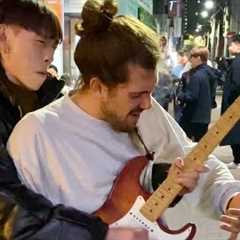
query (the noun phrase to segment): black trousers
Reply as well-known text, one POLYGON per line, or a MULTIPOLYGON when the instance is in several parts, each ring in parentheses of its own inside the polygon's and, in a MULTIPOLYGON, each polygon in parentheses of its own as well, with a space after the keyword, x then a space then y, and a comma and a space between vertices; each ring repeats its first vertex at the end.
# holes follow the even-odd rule
POLYGON ((231 145, 231 147, 234 159, 233 162, 236 164, 240 164, 240 144, 234 144, 236 145, 231 145))
POLYGON ((194 141, 197 142, 203 137, 208 130, 208 124, 204 123, 194 123, 182 121, 180 121, 180 125, 183 129, 188 137, 194 141))

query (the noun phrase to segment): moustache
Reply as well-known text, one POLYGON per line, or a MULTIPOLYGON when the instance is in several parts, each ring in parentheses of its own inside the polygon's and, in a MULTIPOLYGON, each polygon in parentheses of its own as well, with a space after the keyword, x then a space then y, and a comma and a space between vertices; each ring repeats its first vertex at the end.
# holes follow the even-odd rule
POLYGON ((132 110, 131 109, 130 114, 141 114, 143 110, 144 109, 139 108, 137 108, 132 110))

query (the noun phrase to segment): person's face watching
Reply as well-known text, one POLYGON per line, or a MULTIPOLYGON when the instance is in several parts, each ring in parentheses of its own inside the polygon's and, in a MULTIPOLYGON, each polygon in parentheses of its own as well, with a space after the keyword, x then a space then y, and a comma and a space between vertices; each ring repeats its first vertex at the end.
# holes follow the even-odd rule
POLYGON ((47 69, 47 71, 50 75, 51 76, 57 79, 59 79, 59 77, 58 73, 54 68, 50 67, 47 69))
POLYGON ((102 101, 101 108, 104 120, 110 124, 114 130, 118 131, 127 132, 131 131, 135 128, 138 121, 141 113, 145 110, 151 108, 151 94, 155 85, 156 81, 156 75, 154 70, 145 69, 137 65, 130 64, 128 67, 128 80, 126 83, 118 84, 115 88, 111 89, 107 89, 107 93, 105 99, 102 101))
POLYGON ((0 47, 1 61, 8 77, 11 81, 25 88, 32 90, 38 90, 46 79, 47 77, 47 69, 49 65, 53 59, 53 55, 57 45, 55 40, 51 39, 47 39, 31 31, 29 31, 21 27, 13 25, 0 25, 0 47))
POLYGON ((187 55, 184 55, 181 57, 180 64, 185 65, 187 64, 189 60, 187 55))
POLYGON ((229 53, 232 55, 234 55, 240 53, 240 43, 236 42, 231 42, 228 48, 229 49, 229 53))
POLYGON ((192 68, 195 68, 201 64, 202 64, 202 62, 200 56, 199 56, 192 54, 191 53, 190 60, 192 68))

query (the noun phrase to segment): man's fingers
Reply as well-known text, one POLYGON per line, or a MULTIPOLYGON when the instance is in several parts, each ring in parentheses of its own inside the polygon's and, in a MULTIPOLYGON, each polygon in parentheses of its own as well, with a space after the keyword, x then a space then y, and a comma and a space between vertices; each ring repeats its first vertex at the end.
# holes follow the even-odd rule
POLYGON ((108 234, 107 235, 106 240, 143 240, 148 240, 148 232, 146 229, 121 227, 119 228, 109 228, 108 234))
POLYGON ((182 195, 189 192, 193 191, 193 190, 196 186, 199 179, 199 172, 198 172, 194 170, 183 171, 179 170, 178 174, 175 180, 178 184, 184 187, 183 191, 181 192, 181 196, 182 195))
POLYGON ((229 240, 236 240, 238 235, 240 231, 240 218, 239 220, 240 214, 240 210, 238 209, 228 209, 227 214, 230 214, 228 215, 222 215, 220 219, 221 223, 222 222, 220 226, 222 229, 227 231, 231 233, 229 240))
POLYGON ((177 183, 183 187, 183 189, 180 194, 182 195, 189 192, 192 192, 196 186, 198 182, 200 174, 209 171, 209 169, 207 166, 203 165, 196 165, 191 168, 187 169, 185 168, 183 159, 179 158, 176 158, 170 169, 169 173, 171 174, 172 171, 174 171, 176 175, 175 174, 175 179, 176 183, 177 183))
POLYGON ((240 218, 240 209, 234 208, 230 208, 227 210, 227 214, 235 216, 240 218))
POLYGON ((183 169, 184 165, 184 163, 183 159, 182 159, 178 157, 175 161, 174 163, 175 167, 180 168, 178 169, 183 169))
POLYGON ((136 237, 136 239, 140 239, 147 240, 148 238, 148 231, 144 229, 140 229, 135 232, 134 240, 136 237))
POLYGON ((172 165, 171 169, 179 170, 181 172, 195 171, 199 173, 204 173, 209 171, 209 169, 207 165, 196 165, 191 168, 193 169, 184 169, 184 163, 183 158, 182 160, 179 156, 178 159, 177 157, 172 165))
POLYGON ((236 233, 231 233, 231 234, 228 240, 237 240, 238 234, 236 233))
POLYGON ((205 173, 209 171, 209 167, 207 165, 203 165, 199 166, 199 165, 194 168, 197 172, 201 173, 205 173))
POLYGON ((233 225, 239 228, 238 231, 240 231, 240 223, 239 219, 233 216, 222 215, 220 219, 220 221, 221 221, 228 224, 233 225))
POLYGON ((231 225, 223 223, 221 223, 220 228, 224 230, 232 233, 237 234, 239 233, 239 229, 238 229, 235 227, 231 225))

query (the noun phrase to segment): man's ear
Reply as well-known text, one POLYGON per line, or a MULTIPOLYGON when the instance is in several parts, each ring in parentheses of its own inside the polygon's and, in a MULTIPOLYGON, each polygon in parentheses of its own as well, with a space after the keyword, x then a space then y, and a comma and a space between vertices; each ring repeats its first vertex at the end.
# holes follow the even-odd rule
POLYGON ((6 41, 6 25, 4 24, 0 24, 0 42, 6 41))
POLYGON ((9 51, 9 47, 7 43, 7 28, 5 24, 0 24, 0 49, 2 53, 8 53, 9 51))
POLYGON ((92 77, 90 80, 89 85, 89 89, 97 96, 102 97, 106 96, 108 91, 107 92, 108 88, 105 84, 104 85, 100 78, 96 77, 92 77))

